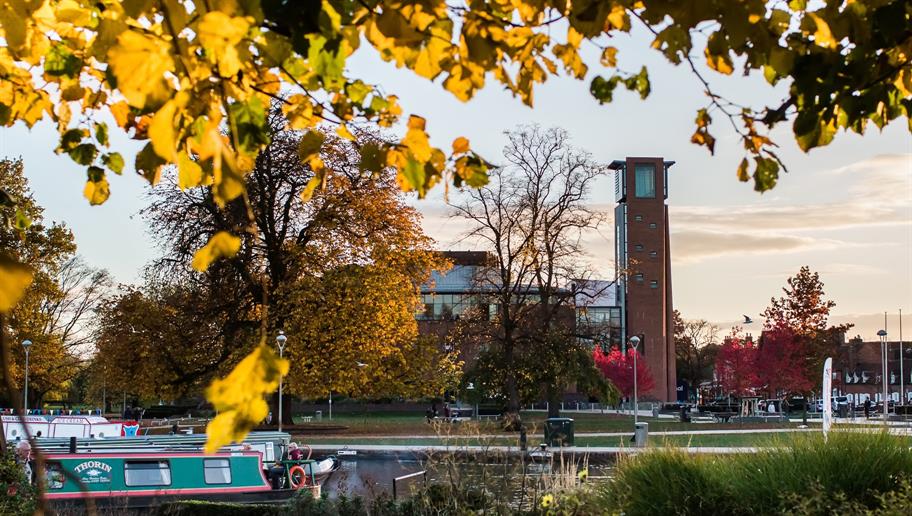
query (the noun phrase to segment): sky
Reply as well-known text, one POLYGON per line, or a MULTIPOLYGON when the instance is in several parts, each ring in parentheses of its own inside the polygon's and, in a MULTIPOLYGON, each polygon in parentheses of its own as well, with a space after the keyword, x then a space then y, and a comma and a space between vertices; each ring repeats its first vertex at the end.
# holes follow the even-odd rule
MULTIPOLYGON (((757 320, 772 296, 779 296, 787 278, 806 264, 821 275, 828 298, 836 302, 831 322, 857 324, 851 332, 873 341, 887 311, 890 337, 898 336, 898 310, 902 308, 905 334, 912 335, 912 138, 905 120, 896 121, 881 132, 871 129, 863 136, 841 132, 829 146, 802 153, 786 125, 772 134, 789 169, 774 190, 760 194, 735 178, 735 168, 742 157, 741 144, 721 116, 711 127, 717 139, 715 156, 689 142, 696 110, 707 103, 697 80, 688 70, 668 64, 660 54, 649 49, 649 38, 635 30, 632 35, 614 38, 621 70, 635 71, 645 64, 650 70, 652 93, 645 101, 627 91, 618 91, 612 104, 600 105, 588 94, 588 82, 600 69, 595 48, 585 52, 591 71, 584 82, 554 76, 536 90, 534 108, 526 107, 489 78, 488 86, 467 104, 457 100, 441 87, 382 61, 366 44, 347 63, 353 75, 398 95, 405 113, 425 116, 433 145, 447 149, 454 138, 464 135, 487 160, 498 164, 506 139, 502 133, 525 123, 567 129, 575 146, 590 152, 595 160, 605 163, 628 156, 660 156, 676 162, 670 172, 669 195, 674 305, 688 319, 707 319, 726 329, 747 314, 757 320)), ((67 223, 75 233, 80 253, 93 265, 106 268, 121 282, 137 282, 142 268, 156 253, 138 212, 144 205, 145 180, 129 172, 110 178, 112 197, 101 207, 91 207, 81 195, 86 173, 66 157, 52 154, 58 137, 51 124, 40 124, 30 131, 21 126, 0 130, 0 156, 22 157, 37 201, 46 208, 46 218, 67 223)), ((425 200, 409 199, 423 213, 423 226, 442 249, 467 247, 457 239, 465 228, 450 218, 439 186, 425 200)), ((713 87, 736 102, 758 107, 782 100, 785 85, 771 87, 758 77, 724 77, 711 73, 713 87)), ((586 237, 587 260, 608 277, 613 274, 613 222, 611 216, 600 231, 586 237)), ((613 212, 613 178, 605 177, 596 184, 589 201, 595 208, 613 212)), ((140 146, 112 130, 112 144, 126 155, 136 152, 140 146)))

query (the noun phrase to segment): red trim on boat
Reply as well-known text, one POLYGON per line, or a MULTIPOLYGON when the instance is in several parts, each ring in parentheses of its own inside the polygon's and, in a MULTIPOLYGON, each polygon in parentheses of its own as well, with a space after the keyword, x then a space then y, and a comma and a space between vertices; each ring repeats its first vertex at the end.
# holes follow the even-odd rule
POLYGON ((97 491, 79 492, 53 493, 49 492, 44 495, 48 499, 67 499, 87 497, 96 498, 142 496, 159 496, 189 494, 232 493, 241 492, 258 492, 271 490, 270 486, 239 486, 241 487, 217 488, 172 489, 158 490, 147 490, 143 491, 135 490, 129 491, 125 490, 119 491, 97 491))

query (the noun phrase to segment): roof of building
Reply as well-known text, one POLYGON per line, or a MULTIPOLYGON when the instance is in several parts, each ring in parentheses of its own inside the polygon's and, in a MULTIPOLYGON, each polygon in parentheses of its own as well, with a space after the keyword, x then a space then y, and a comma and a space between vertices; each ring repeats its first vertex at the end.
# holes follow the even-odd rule
POLYGON ((485 251, 442 251, 441 254, 455 265, 472 266, 478 266, 485 265, 491 262, 494 256, 490 253, 485 251))

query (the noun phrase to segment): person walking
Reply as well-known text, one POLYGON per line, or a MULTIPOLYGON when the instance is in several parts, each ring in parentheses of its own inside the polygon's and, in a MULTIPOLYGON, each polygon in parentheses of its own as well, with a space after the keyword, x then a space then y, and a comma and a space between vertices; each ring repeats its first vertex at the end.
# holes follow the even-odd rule
POLYGON ((871 402, 869 397, 865 399, 864 404, 864 411, 865 417, 867 420, 870 416, 870 414, 871 402))

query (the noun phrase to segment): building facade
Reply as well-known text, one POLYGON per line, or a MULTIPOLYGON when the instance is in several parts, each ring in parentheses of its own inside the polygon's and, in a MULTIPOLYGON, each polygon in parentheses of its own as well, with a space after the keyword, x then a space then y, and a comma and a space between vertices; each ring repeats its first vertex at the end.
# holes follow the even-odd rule
POLYGON ((850 340, 841 346, 833 368, 835 394, 848 396, 853 403, 862 404, 866 398, 876 403, 882 400, 885 380, 887 384, 888 397, 896 402, 904 398, 906 403, 912 402, 912 347, 909 343, 887 342, 887 377, 883 378, 883 364, 881 341, 872 341, 866 342, 857 338, 850 340), (901 391, 905 389, 905 397, 901 391))
POLYGON ((617 299, 623 315, 621 338, 626 343, 634 334, 640 338, 639 352, 645 358, 655 380, 655 388, 644 395, 663 401, 677 400, 673 322, 672 284, 668 208, 668 170, 675 163, 658 157, 629 157, 624 160, 613 161, 609 167, 615 171, 615 258, 617 282, 617 299))
MULTIPOLYGON (((667 198, 667 173, 673 162, 657 158, 632 158, 612 162, 610 166, 615 172, 615 199, 616 281, 589 280, 576 300, 576 324, 583 335, 591 335, 592 344, 625 349, 630 337, 637 335, 641 340, 638 350, 645 359, 655 381, 655 386, 651 391, 641 393, 640 398, 674 402, 678 398, 675 365, 672 290, 667 198)), ((462 313, 471 306, 490 314, 496 313, 496 306, 486 304, 485 287, 475 279, 491 257, 487 253, 478 251, 451 251, 442 253, 455 265, 446 273, 435 273, 431 282, 422 287, 422 308, 416 316, 421 334, 435 334, 442 338, 451 330, 462 313)))

